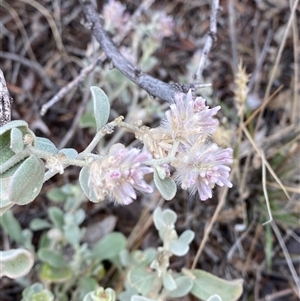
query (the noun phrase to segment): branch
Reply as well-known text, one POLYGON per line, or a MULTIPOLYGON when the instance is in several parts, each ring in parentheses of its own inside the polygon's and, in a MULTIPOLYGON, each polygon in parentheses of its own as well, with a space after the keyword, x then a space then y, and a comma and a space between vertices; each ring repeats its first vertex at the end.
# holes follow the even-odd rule
POLYGON ((195 83, 199 83, 202 74, 210 51, 213 43, 216 39, 217 27, 217 15, 219 8, 219 0, 211 0, 212 2, 211 12, 210 21, 210 32, 209 32, 203 49, 201 55, 197 71, 195 75, 195 83))
POLYGON ((92 33, 100 44, 102 49, 115 67, 129 79, 146 91, 152 96, 157 97, 162 100, 167 101, 170 103, 174 100, 176 93, 187 93, 189 89, 194 88, 195 84, 169 84, 155 78, 141 71, 140 68, 135 66, 131 63, 120 53, 115 45, 108 36, 103 27, 98 14, 94 6, 90 2, 89 0, 80 0, 83 7, 83 11, 88 22, 91 26, 92 33))
POLYGON ((1 69, 0 70, 0 126, 2 126, 7 123, 11 121, 11 99, 10 99, 8 90, 6 84, 5 78, 3 73, 1 69))

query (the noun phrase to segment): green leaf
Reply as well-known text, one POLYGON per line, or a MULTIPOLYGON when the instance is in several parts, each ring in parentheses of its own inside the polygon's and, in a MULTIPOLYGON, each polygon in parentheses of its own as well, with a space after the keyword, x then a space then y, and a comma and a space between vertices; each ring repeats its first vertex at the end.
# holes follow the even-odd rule
POLYGON ((43 285, 40 283, 35 283, 29 287, 25 288, 22 293, 22 297, 23 297, 21 301, 53 301, 54 299, 54 295, 48 290, 43 288, 43 285))
POLYGON ((21 277, 27 274, 31 269, 34 263, 34 260, 32 254, 28 251, 24 249, 10 249, 12 250, 4 251, 0 251, 0 278, 4 276, 6 276, 13 279, 21 277))
POLYGON ((47 198, 53 202, 57 203, 65 201, 67 197, 65 193, 63 192, 61 188, 53 187, 55 188, 51 188, 46 194, 47 198))
MULTIPOLYGON (((11 148, 11 132, 13 129, 17 129, 22 132, 21 133, 25 134, 29 131, 28 126, 28 125, 25 121, 21 120, 16 120, 9 122, 4 125, 0 127, 0 155, 1 153, 0 160, 0 172, 1 176, 2 176, 7 173, 7 171, 3 173, 1 169, 1 165, 10 159, 14 156, 16 158, 20 157, 20 156, 15 155, 11 148)), ((13 145, 13 149, 15 146, 18 150, 18 146, 16 146, 14 142, 13 145)), ((21 156, 21 159, 19 161, 24 159, 25 158, 21 156)))
POLYGON ((49 264, 51 267, 58 268, 68 267, 68 264, 62 255, 53 251, 53 250, 46 248, 43 248, 39 249, 37 254, 39 259, 43 262, 49 264))
POLYGON ((175 290, 177 287, 176 283, 174 279, 170 273, 166 273, 163 277, 163 285, 166 290, 171 291, 175 290))
POLYGON ((79 176, 79 182, 82 189, 84 193, 90 201, 94 203, 98 203, 99 201, 95 194, 93 189, 90 189, 89 184, 88 186, 89 180, 89 167, 87 166, 81 169, 79 176))
POLYGON ((80 119, 79 123, 79 127, 81 128, 91 128, 96 130, 96 126, 97 127, 94 115, 89 113, 84 113, 80 119))
POLYGON ((74 159, 78 156, 78 152, 75 149, 71 148, 64 148, 60 150, 59 153, 61 153, 65 154, 65 156, 69 159, 74 159))
POLYGON ((32 219, 29 226, 31 230, 36 231, 43 230, 51 227, 51 225, 46 221, 42 219, 38 218, 34 218, 33 221, 32 219))
POLYGON ((24 148, 23 138, 23 134, 21 130, 17 128, 13 128, 10 133, 10 146, 11 150, 15 153, 17 153, 21 152, 24 148))
POLYGON ((135 267, 130 270, 130 271, 128 275, 128 278, 130 285, 137 289, 139 293, 143 295, 147 295, 153 286, 154 281, 157 276, 154 272, 145 270, 148 268, 140 267, 135 267))
POLYGON ((193 231, 189 230, 186 230, 186 231, 182 233, 180 237, 176 240, 171 242, 170 245, 170 250, 174 255, 179 256, 183 256, 187 253, 189 249, 189 245, 192 240, 193 240, 195 235, 193 231))
POLYGON ((45 262, 42 266, 40 276, 43 281, 51 282, 54 283, 58 283, 65 282, 69 280, 73 277, 73 273, 70 267, 56 268, 53 267, 46 263, 45 262))
POLYGON ((162 211, 160 207, 159 207, 155 209, 153 213, 153 218, 154 224, 157 230, 162 230, 167 226, 175 225, 173 224, 177 221, 177 216, 175 212, 169 209, 162 211))
POLYGON ((12 177, 8 192, 8 199, 13 203, 20 205, 24 205, 28 203, 33 201, 39 193, 41 189, 43 184, 44 174, 45 170, 43 161, 32 154, 31 156, 26 159, 15 172, 12 177))
POLYGON ((175 279, 176 286, 176 289, 172 290, 173 291, 164 290, 163 294, 164 294, 168 297, 175 298, 179 298, 184 296, 188 294, 193 286, 193 282, 192 279, 186 276, 181 276, 175 279))
POLYGON ((20 244, 23 244, 24 242, 24 238, 22 234, 22 229, 18 221, 15 217, 11 211, 7 211, 2 217, 0 220, 1 225, 8 236, 16 242, 20 244))
POLYGON ((79 293, 79 300, 83 300, 84 296, 90 292, 96 290, 97 286, 98 288, 98 283, 96 279, 92 277, 86 276, 88 277, 83 277, 79 279, 78 289, 79 293))
POLYGON ((174 180, 172 178, 168 178, 162 179, 160 178, 157 171, 155 169, 154 172, 154 182, 157 188, 162 196, 165 200, 169 200, 173 199, 176 194, 177 190, 176 184, 174 180))
POLYGON ((177 215, 174 211, 169 209, 166 209, 162 211, 162 217, 164 221, 165 224, 169 226, 174 225, 177 219, 177 215))
POLYGON ((126 245, 126 240, 125 236, 121 233, 116 232, 112 232, 104 237, 96 243, 92 250, 92 258, 95 259, 102 260, 100 261, 107 259, 112 259, 117 256, 120 252, 120 251, 124 249, 126 245))
POLYGON ((64 223, 64 214, 62 210, 60 208, 56 207, 50 207, 48 210, 48 215, 50 219, 57 228, 62 230, 64 223))
POLYGON ((195 296, 203 300, 206 300, 215 294, 219 295, 222 301, 237 301, 241 295, 243 291, 243 280, 239 279, 228 281, 224 280, 202 270, 197 269, 189 271, 196 277, 191 292, 195 296))
POLYGON ((75 222, 74 218, 74 216, 72 221, 66 221, 66 215, 65 218, 63 229, 64 235, 66 239, 72 246, 76 247, 78 246, 82 236, 82 233, 79 227, 75 222))
POLYGON ((35 147, 44 152, 48 152, 49 153, 54 154, 58 153, 58 150, 52 141, 46 138, 40 137, 36 137, 36 140, 35 147))
POLYGON ((94 86, 90 88, 93 100, 93 106, 95 118, 97 126, 97 131, 99 131, 107 122, 109 117, 110 111, 110 103, 107 97, 107 96, 101 88, 94 86))

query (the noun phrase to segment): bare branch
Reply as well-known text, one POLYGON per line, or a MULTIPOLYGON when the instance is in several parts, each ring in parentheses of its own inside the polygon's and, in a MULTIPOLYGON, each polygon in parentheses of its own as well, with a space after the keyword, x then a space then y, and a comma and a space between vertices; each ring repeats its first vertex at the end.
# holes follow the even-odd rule
POLYGON ((0 126, 2 126, 7 123, 11 121, 11 102, 6 84, 5 78, 3 73, 1 69, 0 70, 0 126))
POLYGON ((142 72, 139 68, 135 66, 131 63, 120 53, 115 45, 108 36, 103 27, 98 14, 95 7, 91 4, 89 0, 80 0, 83 7, 83 11, 88 22, 91 26, 92 33, 100 44, 102 49, 105 53, 107 57, 111 60, 112 64, 129 79, 135 83, 141 88, 148 92, 152 96, 158 97, 162 100, 170 102, 174 100, 176 94, 181 92, 183 93, 187 93, 189 89, 196 87, 192 84, 177 84, 175 85, 166 83, 155 78, 147 74, 142 72))
POLYGON ((217 15, 219 8, 219 0, 212 0, 211 14, 210 19, 210 31, 207 36, 206 41, 201 54, 199 63, 197 71, 195 75, 195 84, 200 82, 200 79, 207 61, 208 55, 210 51, 214 41, 216 40, 217 28, 217 15))

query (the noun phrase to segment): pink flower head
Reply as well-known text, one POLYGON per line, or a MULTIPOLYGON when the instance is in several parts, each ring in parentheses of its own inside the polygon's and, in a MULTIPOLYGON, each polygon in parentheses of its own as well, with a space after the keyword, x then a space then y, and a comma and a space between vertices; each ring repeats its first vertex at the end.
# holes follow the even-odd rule
POLYGON ((175 180, 181 185, 182 189, 188 189, 193 194, 198 192, 201 200, 206 200, 212 197, 212 190, 215 185, 232 187, 231 183, 228 179, 229 177, 230 167, 226 166, 232 163, 232 149, 228 148, 224 149, 220 148, 215 144, 196 144, 184 153, 180 153, 177 159, 172 163, 176 169, 175 180))
POLYGON ((172 16, 167 15, 165 11, 158 11, 160 12, 156 12, 153 17, 153 22, 155 22, 157 30, 157 32, 156 37, 159 39, 157 40, 161 40, 165 37, 169 37, 173 35, 174 29, 174 21, 172 16))
POLYGON ((137 197, 135 190, 148 193, 152 193, 154 189, 144 181, 144 175, 153 172, 153 169, 142 164, 153 157, 145 150, 142 151, 136 148, 128 149, 120 143, 114 145, 110 148, 109 153, 102 161, 96 161, 91 164, 89 179, 89 186, 95 193, 95 194, 100 201, 104 200, 106 196, 121 204, 128 205, 137 197))
POLYGON ((170 109, 165 113, 166 117, 163 121, 161 126, 165 132, 170 133, 174 139, 179 140, 184 145, 192 145, 196 141, 200 141, 204 142, 208 136, 212 134, 216 129, 218 125, 218 120, 214 117, 221 108, 220 105, 211 109, 205 105, 205 99, 201 97, 197 97, 194 101, 190 90, 185 97, 180 95, 175 99, 174 103, 170 105, 170 109))
POLYGON ((126 10, 126 6, 117 1, 113 0, 109 0, 108 3, 104 4, 103 9, 103 15, 105 23, 105 29, 114 33, 116 31, 119 33, 123 31, 125 25, 129 18, 129 14, 125 12, 126 10))

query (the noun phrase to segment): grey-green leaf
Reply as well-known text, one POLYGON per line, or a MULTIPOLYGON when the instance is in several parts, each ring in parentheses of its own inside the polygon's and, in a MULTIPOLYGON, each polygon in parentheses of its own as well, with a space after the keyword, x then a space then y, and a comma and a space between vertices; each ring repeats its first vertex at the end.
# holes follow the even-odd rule
POLYGON ((28 251, 24 249, 10 249, 12 250, 4 251, 0 251, 0 277, 6 276, 13 279, 18 278, 25 275, 29 272, 33 265, 34 261, 32 254, 28 251))
POLYGON ((217 277, 209 273, 199 269, 195 269, 190 271, 195 277, 194 283, 191 292, 193 295, 202 300, 206 300, 212 296, 212 295, 216 294, 224 301, 237 301, 241 295, 243 291, 243 280, 239 279, 228 281, 217 277))
POLYGON ((74 159, 78 156, 78 152, 75 149, 71 148, 64 148, 60 150, 59 153, 61 153, 65 154, 68 159, 74 159))
POLYGON ((47 229, 51 227, 51 226, 46 220, 38 218, 34 218, 30 223, 30 229, 34 231, 37 231, 47 229))
POLYGON ((79 182, 82 189, 84 193, 91 202, 97 203, 99 202, 95 194, 93 189, 90 188, 88 184, 89 182, 89 168, 90 167, 86 166, 82 168, 79 175, 79 182))
POLYGON ((36 137, 36 140, 35 147, 42 151, 47 152, 53 154, 54 154, 58 153, 58 149, 56 147, 53 142, 46 138, 40 137, 36 137))
POLYGON ((124 249, 126 245, 126 239, 124 235, 120 233, 114 232, 107 235, 96 243, 92 250, 92 258, 100 260, 111 259, 117 256, 120 252, 120 251, 124 249))
POLYGON ((109 117, 110 111, 110 103, 107 96, 101 88, 94 86, 90 88, 93 100, 93 106, 95 118, 97 126, 97 130, 100 130, 107 122, 109 117))
POLYGON ((56 207, 50 207, 48 210, 48 215, 51 220, 53 223, 58 229, 62 230, 64 223, 64 214, 62 210, 60 208, 56 207))
POLYGON ((157 277, 155 273, 146 270, 146 268, 142 267, 135 267, 130 270, 130 271, 128 275, 128 279, 130 284, 131 285, 137 289, 142 295, 147 295, 153 286, 153 283, 156 277, 157 277))
POLYGON ((163 284, 164 288, 168 290, 168 291, 172 291, 176 289, 177 287, 177 285, 174 279, 170 273, 166 273, 163 277, 163 284))
POLYGON ((20 205, 24 205, 30 202, 32 202, 39 193, 43 185, 44 173, 45 170, 43 161, 35 156, 33 154, 23 162, 13 175, 9 186, 8 195, 8 199, 13 203, 20 205))
POLYGON ((174 255, 179 256, 183 256, 187 253, 189 249, 189 245, 192 240, 193 240, 195 235, 194 232, 190 230, 186 230, 186 231, 182 233, 180 237, 176 240, 171 242, 170 245, 170 250, 174 255))
POLYGON ((17 128, 13 128, 11 131, 10 136, 10 147, 13 152, 18 153, 22 151, 24 147, 23 139, 23 135, 21 130, 17 128))
POLYGON ((192 279, 186 276, 181 276, 175 279, 176 286, 177 286, 175 290, 169 291, 164 291, 164 292, 168 297, 175 298, 179 298, 184 296, 188 294, 193 286, 193 282, 192 279))
POLYGON ((169 200, 173 199, 176 194, 177 190, 176 184, 174 180, 171 178, 169 178, 161 179, 158 174, 156 170, 154 170, 154 182, 157 188, 162 196, 165 200, 169 200))
POLYGON ((22 229, 18 221, 13 214, 12 211, 7 211, 2 217, 0 222, 6 234, 8 234, 9 237, 19 244, 23 244, 24 242, 24 238, 22 234, 22 229))
POLYGON ((53 251, 53 250, 46 248, 40 248, 38 252, 38 258, 43 262, 47 263, 51 266, 55 268, 60 268, 67 267, 68 265, 68 264, 62 255, 53 251))

